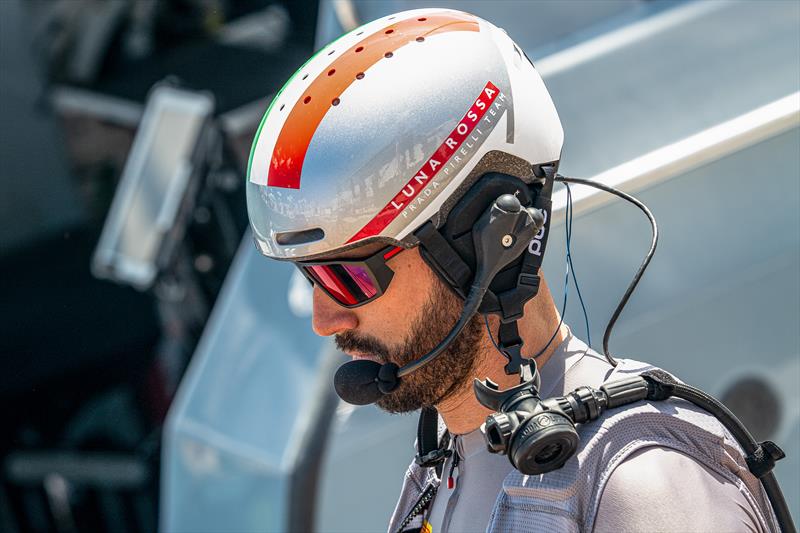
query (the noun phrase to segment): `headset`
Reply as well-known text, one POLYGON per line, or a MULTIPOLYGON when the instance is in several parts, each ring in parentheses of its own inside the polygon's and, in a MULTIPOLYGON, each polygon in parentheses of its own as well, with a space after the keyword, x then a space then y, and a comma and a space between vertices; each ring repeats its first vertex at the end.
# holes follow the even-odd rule
MULTIPOLYGON (((773 441, 757 442, 744 426, 724 405, 700 390, 677 381, 665 371, 653 371, 605 384, 598 389, 583 386, 564 396, 542 400, 539 395, 540 378, 535 360, 552 342, 559 328, 533 358, 523 358, 517 322, 522 316, 525 303, 537 294, 540 282, 539 272, 549 234, 553 182, 564 182, 568 193, 567 245, 571 230, 571 204, 570 183, 590 186, 615 195, 635 205, 648 217, 652 230, 651 246, 607 324, 603 340, 603 352, 612 367, 618 364, 607 348, 613 327, 655 253, 659 234, 656 220, 645 204, 623 191, 588 180, 557 175, 557 163, 533 166, 533 179, 528 183, 503 173, 484 173, 450 210, 440 228, 430 220, 415 232, 423 259, 464 301, 463 311, 454 327, 433 350, 403 367, 361 359, 343 364, 333 379, 338 396, 355 405, 374 403, 383 395, 393 393, 403 378, 438 357, 464 328, 475 313, 494 314, 501 318, 496 347, 507 360, 504 370, 509 375, 519 374, 521 383, 504 391, 488 379, 474 381, 474 393, 481 404, 495 412, 486 419, 485 438, 489 452, 507 455, 512 466, 524 474, 541 474, 561 468, 576 451, 580 440, 575 426, 596 419, 606 410, 642 400, 661 401, 673 396, 688 400, 718 418, 742 446, 749 470, 761 480, 783 532, 796 532, 786 501, 771 469, 785 454, 773 441)), ((418 465, 440 469, 449 453, 447 434, 438 441, 438 414, 434 408, 422 408, 418 432, 418 465)), ((577 285, 568 245, 567 250, 567 281, 571 272, 577 285)), ((414 517, 414 508, 402 523, 414 517)))
MULTIPOLYGON (((536 172, 530 185, 511 175, 491 172, 481 176, 444 218, 445 222, 440 229, 430 220, 415 231, 422 258, 465 302, 460 318, 448 334, 431 352, 400 368, 392 363, 382 364, 364 359, 351 361, 341 366, 335 375, 334 384, 338 395, 347 402, 357 405, 373 403, 384 394, 391 394, 404 376, 420 368, 438 356, 463 329, 476 312, 500 314, 501 320, 499 335, 501 352, 508 360, 505 370, 509 374, 517 374, 526 363, 521 354, 522 343, 515 321, 522 317, 525 303, 537 294, 540 282, 539 271, 548 238, 553 180, 542 170, 536 172)), ((554 165, 547 168, 552 178, 554 165)))

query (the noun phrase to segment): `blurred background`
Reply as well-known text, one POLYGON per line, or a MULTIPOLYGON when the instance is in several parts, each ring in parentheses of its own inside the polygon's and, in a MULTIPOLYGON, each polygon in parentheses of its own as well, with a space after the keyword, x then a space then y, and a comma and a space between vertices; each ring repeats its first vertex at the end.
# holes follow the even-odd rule
MULTIPOLYGON (((254 132, 275 91, 315 50, 358 25, 393 12, 431 5, 413 1, 221 0, 1 0, 0 5, 0 408, 0 532, 382 531, 413 453, 416 416, 389 416, 372 407, 354 407, 337 400, 330 379, 343 356, 310 332, 310 290, 291 266, 261 259, 251 243, 244 204, 244 172, 254 132)), ((757 1, 577 0, 506 1, 435 1, 474 13, 504 28, 535 63, 551 93, 566 130, 561 173, 611 183, 644 199, 659 220, 662 239, 653 263, 616 328, 611 351, 657 364, 723 400, 760 439, 775 440, 789 455, 775 468, 796 519, 800 510, 800 5, 796 0, 757 1)), ((597 350, 606 322, 648 245, 649 227, 638 211, 591 190, 576 190, 572 254, 588 308, 591 337, 597 350)), ((564 272, 563 191, 557 191, 546 273, 558 301, 564 272)), ((579 336, 588 336, 576 301, 569 301, 567 320, 579 336)))

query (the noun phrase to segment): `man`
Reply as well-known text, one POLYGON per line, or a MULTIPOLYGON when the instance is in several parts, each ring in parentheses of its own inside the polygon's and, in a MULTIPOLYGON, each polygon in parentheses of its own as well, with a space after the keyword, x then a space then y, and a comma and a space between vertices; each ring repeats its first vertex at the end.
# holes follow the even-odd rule
POLYGON ((491 454, 486 448, 483 423, 491 412, 475 396, 472 380, 490 378, 502 390, 520 384, 518 354, 534 359, 541 372, 541 397, 561 396, 581 385, 598 387, 606 381, 638 374, 653 367, 625 359, 614 363, 592 351, 562 323, 547 286, 537 275, 548 233, 549 196, 564 140, 561 125, 547 90, 529 60, 501 29, 471 15, 453 10, 429 9, 399 13, 364 25, 322 49, 292 77, 274 99, 254 141, 248 172, 248 207, 257 247, 268 257, 295 262, 314 285, 313 329, 318 335, 333 336, 339 348, 359 362, 337 375, 337 391, 353 403, 375 403, 391 413, 436 408, 451 438, 442 437, 444 463, 421 460, 410 466, 389 530, 460 531, 775 531, 774 516, 758 480, 750 473, 738 445, 712 416, 685 402, 639 402, 579 426, 579 449, 560 469, 539 476, 522 475, 504 455, 491 454), (509 197, 529 207, 488 257, 480 252, 484 229, 515 210, 509 197), (464 313, 466 322, 458 335, 422 367, 403 373, 438 348, 464 313), (476 289, 483 263, 494 265, 487 287, 476 289), (478 314, 463 311, 470 302, 481 303, 478 314))

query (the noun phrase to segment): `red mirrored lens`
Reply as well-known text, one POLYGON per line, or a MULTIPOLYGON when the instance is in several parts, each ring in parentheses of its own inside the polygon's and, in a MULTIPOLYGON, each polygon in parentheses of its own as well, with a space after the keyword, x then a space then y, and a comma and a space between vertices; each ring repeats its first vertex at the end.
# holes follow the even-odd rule
POLYGON ((336 300, 345 305, 354 305, 358 302, 355 296, 354 296, 332 268, 331 266, 325 265, 305 266, 315 280, 335 298, 336 300))
POLYGON ((369 274, 363 266, 343 264, 344 270, 345 270, 361 291, 363 295, 363 299, 369 299, 376 295, 378 291, 369 274))

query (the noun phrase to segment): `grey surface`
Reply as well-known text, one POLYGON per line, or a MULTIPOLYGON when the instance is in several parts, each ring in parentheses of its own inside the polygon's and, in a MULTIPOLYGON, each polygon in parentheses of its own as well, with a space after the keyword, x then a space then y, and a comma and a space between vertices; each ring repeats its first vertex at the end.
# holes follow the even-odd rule
MULTIPOLYGON (((527 52, 542 47, 550 47, 562 41, 568 41, 578 32, 585 31, 598 23, 614 24, 617 20, 662 8, 677 3, 673 1, 644 2, 636 0, 572 0, 565 2, 558 0, 539 0, 532 2, 525 0, 499 0, 481 1, 445 0, 433 3, 419 0, 353 0, 357 21, 362 24, 392 13, 417 8, 432 7, 464 10, 487 20, 508 31, 509 35, 527 52)), ((342 33, 342 29, 334 15, 331 2, 322 1, 316 41, 321 44, 327 43, 342 33)))
POLYGON ((323 340, 310 334, 310 286, 291 265, 267 260, 260 256, 247 235, 226 280, 224 287, 169 414, 164 441, 162 480, 161 531, 278 531, 287 529, 291 475, 304 458, 296 456, 314 414, 315 391, 321 382, 330 383, 329 364, 332 359, 323 340))
MULTIPOLYGON (((699 10, 696 17, 553 76, 543 75, 561 117, 565 133, 561 172, 570 175, 588 177, 800 90, 800 2, 777 1, 756 2, 716 2, 713 9, 699 10)), ((695 9, 695 4, 685 4, 674 9, 695 9)), ((668 16, 666 12, 654 16, 668 16)))

